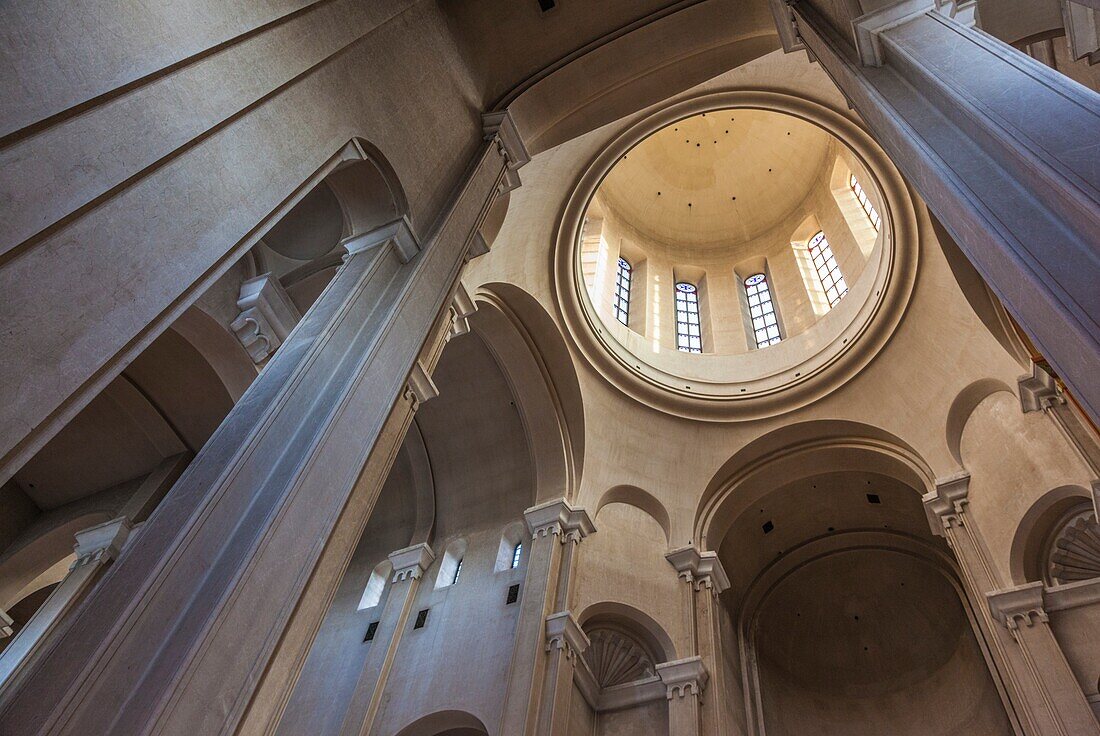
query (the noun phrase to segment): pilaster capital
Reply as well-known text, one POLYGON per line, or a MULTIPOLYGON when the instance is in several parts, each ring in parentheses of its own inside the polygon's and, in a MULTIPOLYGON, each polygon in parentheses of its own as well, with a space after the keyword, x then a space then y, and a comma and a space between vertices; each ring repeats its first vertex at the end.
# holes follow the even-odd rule
POLYGON ((14 622, 12 618, 2 609, 0 609, 0 639, 6 638, 12 636, 14 632, 12 626, 14 622))
POLYGON ((667 690, 667 698, 671 700, 692 695, 696 697, 701 697, 709 676, 701 657, 695 656, 687 658, 659 664, 655 668, 667 690))
POLYGON ((502 111, 484 113, 482 117, 484 140, 495 141, 507 162, 507 167, 501 195, 521 185, 517 170, 530 161, 530 156, 510 112, 506 109, 502 111))
POLYGON ((1031 627, 1037 622, 1047 622, 1049 619, 1043 604, 1044 585, 1040 580, 1011 588, 985 593, 993 617, 1002 623, 1009 629, 1016 631, 1022 622, 1025 627, 1031 627))
POLYGON ((230 326, 237 338, 256 364, 262 363, 278 348, 301 319, 301 314, 277 278, 269 272, 241 282, 237 307, 241 310, 230 326))
POLYGON ((968 503, 968 497, 970 474, 964 470, 936 480, 935 489, 925 494, 922 500, 933 534, 944 536, 946 530, 954 524, 962 525, 962 516, 968 503))
POLYGON ((597 529, 584 508, 571 506, 565 499, 556 499, 527 509, 523 514, 529 531, 533 537, 557 536, 562 543, 569 541, 577 543, 597 529))
POLYGON ((470 332, 470 327, 468 319, 477 309, 477 305, 465 287, 460 281, 450 304, 448 313, 451 321, 451 326, 446 336, 447 341, 470 332))
POLYGON ((581 628, 579 624, 570 611, 561 611, 548 616, 545 623, 546 651, 563 650, 567 658, 571 660, 581 655, 590 645, 590 640, 581 628))
POLYGON ((700 552, 694 545, 689 545, 668 552, 665 557, 677 572, 679 577, 691 585, 696 591, 706 587, 715 597, 730 587, 730 583, 716 552, 712 551, 706 551, 700 552))
POLYGON ((407 215, 403 215, 368 232, 352 236, 341 242, 349 257, 357 253, 365 251, 390 241, 394 244, 395 250, 403 263, 408 263, 421 249, 421 244, 407 215))
POLYGON ((1058 404, 1065 404, 1065 399, 1059 390, 1055 376, 1045 362, 1032 362, 1032 374, 1022 376, 1017 380, 1022 412, 1029 413, 1043 410, 1058 404))
POLYGON ((388 557, 393 567, 393 581, 397 582, 409 579, 420 579, 435 559, 434 553, 428 543, 421 543, 392 552, 388 557))
POLYGON ((423 403, 439 395, 439 391, 421 361, 417 360, 414 364, 410 373, 404 396, 411 403, 413 411, 417 410, 423 403))
POLYGON ((76 533, 74 551, 77 559, 70 565, 70 570, 89 564, 98 563, 105 563, 117 558, 121 552, 133 528, 131 522, 126 517, 119 517, 76 533))
POLYGON ((930 12, 937 12, 942 15, 953 19, 963 25, 973 27, 977 22, 977 5, 975 0, 900 0, 853 19, 852 24, 859 56, 863 66, 878 67, 883 65, 884 59, 880 38, 882 33, 907 23, 930 12))

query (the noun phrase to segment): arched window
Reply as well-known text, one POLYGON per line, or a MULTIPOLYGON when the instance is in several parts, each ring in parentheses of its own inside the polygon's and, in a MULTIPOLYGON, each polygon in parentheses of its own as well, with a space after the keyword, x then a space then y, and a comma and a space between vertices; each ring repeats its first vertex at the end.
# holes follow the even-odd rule
POLYGON ((496 572, 508 571, 518 568, 522 559, 522 551, 524 542, 526 538, 526 527, 523 521, 516 521, 508 525, 502 532, 498 548, 498 552, 494 568, 496 572))
POLYGON ((782 340, 768 283, 765 273, 757 273, 745 279, 744 284, 748 300, 750 316, 757 348, 761 348, 775 344, 782 340))
POLYGON ((810 239, 808 246, 810 255, 829 303, 830 307, 834 307, 849 290, 827 239, 822 230, 810 239))
POLYGON ((868 196, 859 183, 854 173, 851 173, 849 182, 851 189, 856 196, 876 231, 880 230, 881 218, 871 202, 868 196))
POLYGON ((450 586, 458 582, 465 553, 467 549, 466 539, 455 539, 448 544, 444 553, 436 579, 435 589, 439 589, 450 586))
POLYGON ((462 568, 463 563, 463 559, 459 558, 455 567, 454 572, 453 578, 451 582, 452 584, 456 584, 459 580, 462 568))
POLYGON ((512 569, 518 568, 521 559, 523 546, 521 541, 515 545, 512 556, 511 565, 510 565, 512 569))
POLYGON ((677 349, 684 352, 701 353, 700 317, 697 286, 687 282, 678 282, 675 286, 675 295, 677 338, 677 349))
POLYGON ((387 580, 392 570, 392 565, 387 559, 377 565, 372 572, 364 591, 357 609, 362 610, 376 606, 380 603, 382 595, 384 591, 387 580))
POLYGON ((632 272, 632 265, 625 259, 619 256, 617 270, 615 290, 613 302, 613 310, 615 318, 624 325, 628 325, 629 319, 630 295, 632 272))

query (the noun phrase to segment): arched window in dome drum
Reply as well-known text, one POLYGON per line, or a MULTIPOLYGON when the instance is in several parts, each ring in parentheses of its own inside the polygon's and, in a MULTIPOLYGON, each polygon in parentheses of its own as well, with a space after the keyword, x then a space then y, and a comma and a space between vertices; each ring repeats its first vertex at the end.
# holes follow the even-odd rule
POLYGON ((702 353, 701 342, 700 317, 697 286, 687 282, 678 282, 675 286, 675 296, 677 335, 677 350, 685 352, 702 353))
POLYGON ((835 306, 848 291, 845 280, 823 231, 819 231, 808 243, 809 253, 830 306, 835 306))
POLYGON ((630 294, 632 275, 632 265, 624 258, 619 256, 613 303, 614 318, 624 325, 628 325, 629 321, 630 294))
POLYGON ((757 348, 763 348, 777 343, 782 340, 768 282, 765 273, 757 273, 745 279, 744 284, 748 300, 750 316, 757 348))
POLYGON ((850 186, 875 229, 876 231, 880 230, 881 222, 881 218, 869 198, 867 194, 859 183, 854 173, 852 173, 849 180, 850 186))

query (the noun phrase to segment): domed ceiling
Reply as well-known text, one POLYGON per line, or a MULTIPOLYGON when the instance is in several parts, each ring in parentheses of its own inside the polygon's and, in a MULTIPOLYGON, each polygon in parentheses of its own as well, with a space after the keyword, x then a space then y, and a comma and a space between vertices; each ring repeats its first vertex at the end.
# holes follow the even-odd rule
POLYGON ((755 238, 784 219, 827 174, 825 167, 832 159, 832 136, 817 126, 789 115, 761 110, 741 109, 701 113, 663 128, 637 145, 610 171, 598 190, 602 204, 641 232, 665 244, 716 247, 755 238))

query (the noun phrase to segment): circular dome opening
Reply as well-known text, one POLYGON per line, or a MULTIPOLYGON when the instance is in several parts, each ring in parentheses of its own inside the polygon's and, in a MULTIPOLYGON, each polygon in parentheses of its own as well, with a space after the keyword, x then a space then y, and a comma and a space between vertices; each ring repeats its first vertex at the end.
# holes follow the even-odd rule
POLYGON ((900 316, 911 289, 916 252, 914 233, 905 234, 904 256, 899 259, 895 209, 912 214, 903 186, 882 152, 850 119, 815 103, 773 92, 722 92, 676 104, 629 128, 599 155, 581 181, 564 215, 557 253, 558 292, 570 330, 594 365, 615 384, 647 403, 680 415, 719 419, 752 418, 794 408, 834 387, 874 353, 900 316), (896 282, 903 288, 886 298, 896 282))

